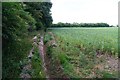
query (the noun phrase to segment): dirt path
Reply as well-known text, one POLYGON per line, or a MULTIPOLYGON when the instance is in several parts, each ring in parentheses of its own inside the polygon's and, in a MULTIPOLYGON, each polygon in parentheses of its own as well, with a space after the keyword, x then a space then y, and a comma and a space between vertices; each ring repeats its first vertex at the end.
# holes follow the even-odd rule
POLYGON ((42 65, 44 69, 44 71, 46 74, 46 78, 49 80, 50 77, 49 76, 47 72, 48 72, 47 68, 46 67, 45 55, 44 44, 43 40, 43 36, 40 37, 39 47, 38 45, 39 49, 40 53, 39 51, 40 55, 41 59, 42 57, 42 61, 43 65, 42 65))

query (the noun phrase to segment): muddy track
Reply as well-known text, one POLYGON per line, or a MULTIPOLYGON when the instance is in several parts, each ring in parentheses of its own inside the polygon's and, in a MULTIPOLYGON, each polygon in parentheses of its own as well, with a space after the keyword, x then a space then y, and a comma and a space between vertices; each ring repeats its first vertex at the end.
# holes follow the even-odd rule
POLYGON ((39 51, 40 55, 41 59, 42 57, 42 63, 43 65, 42 64, 45 74, 46 74, 46 78, 49 80, 50 78, 47 72, 48 72, 47 68, 46 67, 45 55, 44 44, 43 40, 43 36, 41 36, 40 39, 39 46, 38 46, 40 53, 39 51))

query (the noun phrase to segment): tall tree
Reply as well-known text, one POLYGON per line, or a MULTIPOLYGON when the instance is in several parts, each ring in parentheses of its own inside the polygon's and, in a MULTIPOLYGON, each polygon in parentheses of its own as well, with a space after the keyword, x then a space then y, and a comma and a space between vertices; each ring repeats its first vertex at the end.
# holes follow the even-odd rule
POLYGON ((3 10, 2 14, 2 18, 3 16, 2 21, 2 26, 3 24, 2 28, 3 32, 2 30, 2 36, 4 40, 2 41, 6 40, 8 41, 12 40, 16 40, 17 36, 19 35, 23 35, 24 31, 25 33, 31 23, 34 27, 35 25, 35 21, 33 17, 32 19, 32 17, 29 13, 24 11, 23 6, 24 8, 23 3, 18 3, 10 2, 12 3, 6 2, 4 3, 3 4, 2 12, 3 10))
POLYGON ((46 29, 46 28, 51 26, 53 19, 52 21, 52 17, 50 11, 50 10, 52 6, 52 3, 50 2, 38 2, 40 3, 36 2, 28 2, 30 3, 26 2, 25 5, 26 3, 26 11, 30 12, 37 22, 36 24, 36 28, 37 30, 42 29, 46 29))

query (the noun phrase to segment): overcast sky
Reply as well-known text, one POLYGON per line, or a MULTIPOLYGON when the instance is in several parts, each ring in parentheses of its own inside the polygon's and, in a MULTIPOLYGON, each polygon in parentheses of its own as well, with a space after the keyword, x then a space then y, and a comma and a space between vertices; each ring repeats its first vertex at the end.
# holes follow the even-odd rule
POLYGON ((67 22, 71 23, 75 22, 82 23, 92 23, 103 22, 107 23, 111 25, 117 25, 118 23, 118 4, 119 0, 52 0, 50 1, 54 4, 53 5, 51 9, 53 19, 53 23, 62 22, 67 22))

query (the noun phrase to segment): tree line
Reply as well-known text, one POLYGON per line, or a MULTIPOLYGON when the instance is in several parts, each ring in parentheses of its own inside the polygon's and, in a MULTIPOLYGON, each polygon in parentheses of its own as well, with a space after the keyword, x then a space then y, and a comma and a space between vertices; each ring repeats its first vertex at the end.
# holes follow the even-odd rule
POLYGON ((52 27, 115 27, 106 23, 65 23, 59 22, 55 24, 52 24, 51 28, 52 27))

